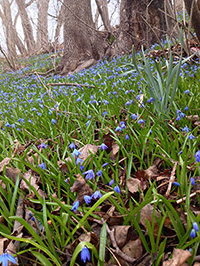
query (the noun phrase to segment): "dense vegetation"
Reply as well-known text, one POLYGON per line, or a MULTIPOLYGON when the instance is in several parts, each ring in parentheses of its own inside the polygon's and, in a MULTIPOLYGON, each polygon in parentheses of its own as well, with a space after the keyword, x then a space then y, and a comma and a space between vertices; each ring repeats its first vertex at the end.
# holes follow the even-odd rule
POLYGON ((90 260, 93 265, 138 265, 146 257, 155 265, 159 265, 162 261, 170 259, 174 248, 188 250, 189 254, 185 258, 189 265, 193 265, 194 257, 200 252, 199 245, 200 235, 198 229, 200 218, 199 214, 200 146, 199 125, 200 95, 199 84, 200 78, 198 56, 180 64, 180 73, 178 67, 178 57, 172 59, 168 52, 168 63, 156 45, 149 51, 145 51, 145 56, 140 53, 135 55, 134 60, 139 68, 137 72, 130 56, 118 57, 111 61, 104 59, 94 66, 75 74, 64 76, 47 73, 59 59, 58 55, 40 55, 23 62, 24 68, 16 72, 1 73, 0 98, 1 131, 0 156, 1 185, 0 190, 0 233, 3 239, 17 240, 4 243, 4 252, 17 257, 20 265, 32 265, 34 260, 40 265, 83 265, 90 260), (152 95, 154 85, 159 87, 154 91, 155 99, 152 95), (130 249, 136 245, 138 253, 130 249), (173 68, 175 74, 169 80, 173 68), (174 99, 171 91, 175 86, 174 99), (170 89, 168 96, 166 88, 170 89))

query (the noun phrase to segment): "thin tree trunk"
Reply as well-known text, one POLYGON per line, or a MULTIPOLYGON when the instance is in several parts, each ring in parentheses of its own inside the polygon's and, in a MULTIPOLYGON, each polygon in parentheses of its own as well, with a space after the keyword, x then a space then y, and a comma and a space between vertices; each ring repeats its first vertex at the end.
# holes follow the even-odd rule
POLYGON ((38 12, 37 29, 37 49, 39 50, 43 49, 41 50, 47 51, 49 47, 48 34, 48 14, 49 0, 39 0, 37 3, 38 12))
POLYGON ((7 56, 6 60, 8 60, 10 65, 12 69, 16 69, 19 67, 19 63, 17 59, 16 44, 16 40, 15 38, 17 33, 16 32, 13 26, 12 22, 12 18, 10 4, 8 0, 5 0, 1 2, 3 14, 2 12, 1 15, 3 25, 4 23, 6 39, 7 51, 7 56))
POLYGON ((54 47, 57 47, 58 43, 58 41, 60 34, 61 28, 64 23, 65 12, 65 8, 64 4, 62 4, 57 20, 57 24, 55 32, 54 41, 54 47))
POLYGON ((198 0, 198 5, 196 0, 184 0, 186 9, 191 19, 192 23, 193 26, 196 33, 196 35, 200 43, 200 26, 199 28, 200 22, 200 11, 198 7, 199 3, 199 1, 198 0))
POLYGON ((112 31, 112 29, 109 18, 108 9, 107 0, 95 0, 97 5, 98 10, 101 16, 104 26, 107 31, 111 33, 112 31))
POLYGON ((22 26, 24 34, 24 37, 28 52, 31 53, 33 53, 35 50, 36 44, 35 46, 35 41, 34 39, 32 26, 26 10, 25 0, 16 0, 16 2, 18 6, 19 13, 21 18, 22 26))

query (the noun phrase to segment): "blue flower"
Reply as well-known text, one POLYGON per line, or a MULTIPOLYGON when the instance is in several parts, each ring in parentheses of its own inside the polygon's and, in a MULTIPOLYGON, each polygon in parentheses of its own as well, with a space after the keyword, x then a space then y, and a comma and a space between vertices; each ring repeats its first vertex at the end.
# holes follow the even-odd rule
POLYGON ((129 140, 129 136, 130 135, 126 134, 125 139, 128 140, 129 140))
POLYGON ((105 111, 101 114, 104 116, 108 115, 107 114, 107 111, 105 111))
POLYGON ((119 126, 117 126, 115 130, 115 132, 119 131, 120 133, 122 130, 123 129, 119 126))
POLYGON ((179 187, 180 185, 178 182, 174 181, 173 183, 174 185, 179 187))
POLYGON ((197 237, 196 236, 196 232, 194 228, 193 228, 190 233, 190 237, 193 238, 197 237))
POLYGON ((131 114, 131 118, 135 120, 138 118, 138 115, 134 114, 131 114))
POLYGON ((18 121, 18 122, 22 123, 26 123, 25 122, 23 118, 19 118, 18 121))
POLYGON ((46 169, 45 163, 42 163, 37 166, 44 170, 46 169))
POLYGON ((38 145, 38 148, 41 148, 46 149, 47 147, 48 146, 44 143, 40 143, 42 144, 38 145))
POLYGON ((86 123, 86 127, 88 127, 88 126, 90 122, 90 121, 89 119, 86 123))
POLYGON ((191 133, 188 137, 189 140, 195 139, 195 136, 192 134, 191 133))
POLYGON ((182 149, 179 153, 180 156, 183 152, 182 149))
POLYGON ((33 217, 32 211, 31 213, 30 211, 28 215, 31 217, 33 217))
POLYGON ((180 118, 186 117, 184 116, 186 115, 182 112, 179 113, 180 118))
POLYGON ((86 175, 86 179, 89 179, 90 180, 95 177, 94 171, 93 170, 89 170, 85 172, 84 171, 83 175, 86 175))
POLYGON ((72 209, 71 207, 71 211, 72 211, 76 212, 79 206, 79 201, 75 201, 73 204, 72 209))
POLYGON ((81 172, 84 170, 84 166, 80 164, 80 168, 81 172))
POLYGON ((188 89, 184 91, 184 94, 189 94, 190 92, 188 89))
POLYGON ((195 181, 193 177, 190 178, 191 185, 195 185, 195 181))
POLYGON ((153 102, 154 100, 153 96, 152 98, 151 96, 147 101, 147 103, 153 102))
POLYGON ((73 141, 68 147, 71 149, 75 149, 76 147, 73 141))
POLYGON ((6 253, 3 253, 0 257, 0 263, 2 263, 2 266, 7 266, 9 261, 13 263, 13 264, 17 264, 16 260, 15 259, 12 255, 5 252, 6 253))
POLYGON ((92 197, 88 196, 89 195, 84 195, 84 199, 87 205, 89 205, 91 203, 92 197))
POLYGON ((109 186, 112 186, 114 182, 114 179, 113 179, 109 182, 109 186))
POLYGON ((100 176, 98 177, 102 176, 102 171, 100 169, 98 172, 97 170, 97 174, 96 172, 97 176, 100 176))
POLYGON ((5 124, 6 127, 10 127, 10 125, 7 121, 5 124))
POLYGON ((118 185, 114 187, 114 191, 119 194, 121 193, 119 186, 118 185))
MULTIPOLYGON (((121 128, 122 130, 126 128, 126 126, 125 123, 121 124, 121 128)), ((120 122, 121 123, 121 122, 120 122)))
POLYGON ((184 131, 188 133, 189 133, 190 129, 186 126, 182 129, 182 133, 184 131))
POLYGON ((81 158, 77 158, 76 161, 76 165, 80 164, 81 165, 83 161, 81 158))
POLYGON ((188 110, 188 106, 187 105, 184 109, 186 112, 188 110))
POLYGON ((51 122, 52 124, 56 124, 56 120, 54 119, 52 119, 51 122))
POLYGON ((74 149, 72 153, 72 156, 75 157, 76 156, 77 158, 80 154, 81 156, 81 152, 76 149, 74 149))
POLYGON ((91 197, 94 199, 101 198, 102 196, 100 192, 99 191, 95 191, 92 195, 91 197))
POLYGON ((87 247, 85 246, 84 246, 81 251, 81 259, 85 264, 87 260, 90 261, 90 253, 87 247))
POLYGON ((200 162, 200 150, 196 152, 194 156, 196 161, 196 162, 200 162))
POLYGON ((140 124, 144 123, 146 122, 142 119, 141 119, 137 122, 140 124))
POLYGON ((107 163, 105 163, 101 166, 104 168, 109 164, 107 163))
POLYGON ((193 228, 196 229, 194 230, 198 232, 199 230, 198 224, 195 222, 193 222, 193 228))
POLYGON ((100 149, 103 150, 109 149, 108 148, 108 146, 103 143, 100 145, 100 149))

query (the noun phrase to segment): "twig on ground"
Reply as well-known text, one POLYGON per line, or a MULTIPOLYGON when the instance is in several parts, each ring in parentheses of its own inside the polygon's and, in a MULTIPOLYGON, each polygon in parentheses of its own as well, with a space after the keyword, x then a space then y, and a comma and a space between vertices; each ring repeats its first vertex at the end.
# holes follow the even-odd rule
POLYGON ((78 84, 79 83, 49 83, 46 85, 51 86, 72 86, 81 87, 96 88, 94 85, 78 84))
POLYGON ((107 231, 110 236, 112 244, 115 249, 115 253, 121 257, 123 259, 128 262, 132 263, 136 260, 135 259, 130 257, 123 252, 121 251, 116 242, 114 234, 114 227, 111 231, 110 228, 109 229, 108 225, 106 225, 107 231))
MULTIPOLYGON (((187 197, 186 196, 176 201, 177 204, 179 204, 186 200, 187 197)), ((200 190, 198 190, 195 192, 190 194, 190 198, 194 197, 197 193, 200 193, 200 190)))
POLYGON ((165 194, 165 197, 168 198, 170 194, 172 185, 173 181, 174 183, 175 178, 175 174, 178 163, 179 162, 175 162, 173 169, 172 169, 170 178, 167 190, 165 194))

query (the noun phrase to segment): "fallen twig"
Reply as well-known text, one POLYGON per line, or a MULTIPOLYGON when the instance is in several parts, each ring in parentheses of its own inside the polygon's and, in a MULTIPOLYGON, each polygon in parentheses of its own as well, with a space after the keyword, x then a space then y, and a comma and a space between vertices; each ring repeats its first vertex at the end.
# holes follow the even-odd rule
POLYGON ((121 251, 116 242, 114 234, 114 229, 110 230, 111 229, 107 226, 109 225, 106 225, 107 231, 110 236, 112 244, 115 249, 115 253, 121 257, 123 259, 128 262, 133 263, 136 259, 130 257, 123 252, 121 251))
POLYGON ((175 178, 175 174, 178 163, 179 162, 175 162, 173 169, 172 169, 170 178, 167 190, 165 194, 165 197, 168 198, 170 194, 172 185, 173 181, 174 183, 175 178))
POLYGON ((51 86, 72 86, 81 87, 96 88, 94 85, 78 84, 79 83, 49 83, 46 85, 51 86))
MULTIPOLYGON (((176 201, 177 204, 179 204, 186 200, 187 197, 186 196, 176 201)), ((190 194, 190 198, 194 197, 197 193, 200 193, 200 190, 198 190, 195 192, 190 194)))

